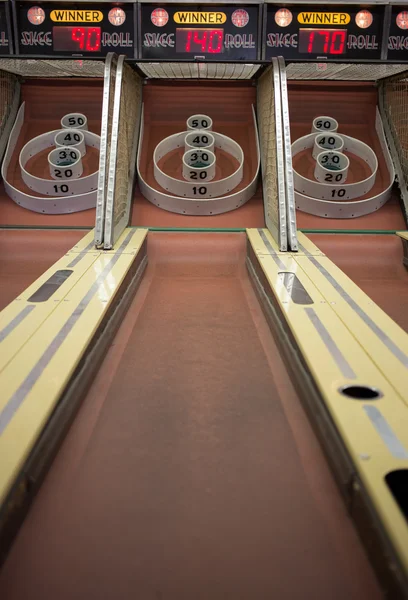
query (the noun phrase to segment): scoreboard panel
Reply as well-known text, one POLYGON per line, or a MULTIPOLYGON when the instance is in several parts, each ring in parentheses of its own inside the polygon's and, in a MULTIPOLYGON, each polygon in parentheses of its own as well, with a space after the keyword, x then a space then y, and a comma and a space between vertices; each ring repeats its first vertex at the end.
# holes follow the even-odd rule
POLYGON ((202 58, 206 60, 227 61, 250 61, 260 58, 260 27, 261 11, 259 5, 228 5, 206 4, 199 5, 155 4, 140 4, 140 40, 139 57, 153 60, 168 59, 189 59, 202 58))
POLYGON ((315 5, 309 4, 288 6, 284 8, 278 4, 267 4, 265 58, 269 61, 272 57, 280 55, 288 59, 327 59, 332 58, 377 60, 381 58, 382 46, 382 36, 385 6, 371 6, 367 8, 345 4, 331 5, 315 5))
POLYGON ((263 60, 270 61, 272 57, 282 56, 287 60, 303 60, 379 61, 408 62, 408 4, 356 4, 349 2, 330 4, 315 3, 281 4, 254 0, 248 4, 179 3, 168 0, 162 3, 125 0, 120 2, 79 0, 75 2, 60 0, 43 0, 39 2, 24 0, 0 0, 0 55, 50 56, 55 55, 76 58, 104 57, 109 51, 124 54, 130 59, 233 62, 263 60))
POLYGON ((9 8, 9 4, 6 0, 5 2, 0 2, 0 56, 8 55, 12 54, 12 32, 10 12, 9 8))
POLYGON ((75 57, 94 57, 103 56, 110 52, 115 52, 134 58, 136 45, 135 34, 135 21, 136 5, 132 3, 92 3, 46 2, 34 4, 19 1, 15 6, 15 14, 17 37, 16 50, 18 54, 33 55, 56 55, 75 57))

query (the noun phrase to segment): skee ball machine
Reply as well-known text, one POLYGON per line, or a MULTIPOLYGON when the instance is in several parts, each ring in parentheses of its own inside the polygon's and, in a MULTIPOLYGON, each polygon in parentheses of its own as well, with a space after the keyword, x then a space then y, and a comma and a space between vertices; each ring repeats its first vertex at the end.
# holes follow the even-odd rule
POLYGON ((52 598, 183 599, 408 598, 408 5, 399 2, 345 3, 209 2, 36 2, 4 0, 0 4, 0 250, 0 597, 15 600, 30 597, 52 598))

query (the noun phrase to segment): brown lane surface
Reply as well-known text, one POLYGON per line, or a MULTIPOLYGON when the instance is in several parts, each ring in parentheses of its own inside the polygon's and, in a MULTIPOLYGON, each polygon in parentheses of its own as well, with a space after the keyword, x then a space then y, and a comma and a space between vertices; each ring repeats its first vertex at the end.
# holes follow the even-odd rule
POLYGON ((253 291, 245 267, 246 240, 244 234, 149 234, 149 264, 144 280, 21 531, 0 576, 0 597, 10 600, 40 599, 165 600, 277 599, 281 600, 326 599, 380 600, 381 595, 314 436, 295 393, 253 291))
POLYGON ((76 230, 0 230, 0 311, 13 300, 60 258, 85 235, 86 231, 76 230))
MULTIPOLYGON (((337 119, 339 123, 339 132, 358 138, 368 144, 376 153, 379 163, 379 171, 374 188, 374 194, 382 191, 386 177, 386 167, 379 140, 375 130, 375 119, 377 100, 377 90, 374 84, 370 85, 353 82, 299 82, 289 81, 288 85, 291 128, 292 141, 311 132, 312 121, 318 115, 328 115, 337 119)), ((406 226, 399 201, 399 192, 395 190, 390 200, 379 210, 369 215, 353 219, 329 219, 312 215, 297 211, 297 224, 298 228, 323 229, 405 229, 406 226)))
POLYGON ((364 235, 352 234, 348 235, 336 234, 312 234, 308 236, 314 243, 394 320, 408 333, 408 269, 403 266, 403 252, 401 240, 397 236, 387 235, 364 235))
MULTIPOLYGON (((245 154, 244 171, 244 180, 247 185, 254 175, 256 155, 255 135, 252 114, 252 104, 256 105, 256 88, 249 82, 230 83, 221 81, 213 82, 203 81, 192 83, 179 81, 175 83, 161 82, 148 83, 143 89, 143 98, 145 110, 145 121, 144 140, 141 157, 141 170, 150 185, 159 187, 154 180, 152 159, 155 146, 167 136, 186 129, 186 121, 189 116, 200 113, 209 115, 213 120, 213 130, 232 138, 240 144, 245 154)), ((242 207, 234 211, 220 215, 208 216, 195 216, 181 215, 164 211, 147 201, 136 186, 131 221, 132 225, 159 227, 190 227, 213 228, 264 227, 264 214, 261 185, 251 200, 242 207)))
MULTIPOLYGON (((26 101, 25 112, 25 120, 20 137, 9 168, 9 179, 20 189, 27 191, 26 187, 22 181, 18 164, 18 156, 21 149, 30 139, 43 133, 60 128, 60 120, 66 114, 72 112, 82 112, 87 116, 89 130, 99 135, 102 106, 102 97, 103 83, 102 79, 79 79, 71 80, 59 79, 27 80, 22 86, 22 101, 26 101)), ((65 215, 45 215, 22 208, 8 197, 1 181, 0 186, 0 225, 49 226, 95 226, 95 209, 65 215)), ((85 157, 86 169, 98 167, 98 161, 95 162, 95 152, 91 152, 92 157, 85 157)), ((34 164, 33 175, 42 176, 44 164, 40 161, 39 165, 34 164)))

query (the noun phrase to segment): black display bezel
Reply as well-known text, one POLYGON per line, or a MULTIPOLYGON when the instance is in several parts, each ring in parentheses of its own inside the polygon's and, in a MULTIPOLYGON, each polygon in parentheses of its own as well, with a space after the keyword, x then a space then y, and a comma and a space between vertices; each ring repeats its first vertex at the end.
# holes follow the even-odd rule
MULTIPOLYGON (((142 60, 158 61, 163 60, 187 60, 194 61, 196 56, 203 57, 205 61, 220 62, 238 62, 243 61, 248 62, 260 60, 262 44, 262 15, 261 4, 239 4, 235 5, 211 4, 176 4, 140 3, 138 17, 138 38, 139 42, 138 55, 142 60), (174 47, 158 48, 148 48, 144 47, 145 34, 153 34, 158 33, 168 35, 175 34, 177 28, 183 27, 183 24, 174 23, 174 15, 178 12, 224 12, 227 16, 227 21, 219 26, 224 28, 224 36, 231 33, 253 35, 256 47, 247 49, 243 48, 226 49, 221 53, 217 54, 203 53, 197 54, 175 53, 175 36, 174 40, 174 47), (238 9, 244 9, 249 13, 250 19, 247 27, 232 29, 233 25, 229 20, 233 12, 238 9), (151 12, 156 8, 165 8, 169 15, 169 22, 159 30, 150 22, 151 12)), ((209 26, 203 23, 194 25, 186 23, 186 27, 205 28, 209 26)))
POLYGON ((112 52, 125 55, 131 58, 136 58, 137 39, 135 21, 136 5, 132 3, 116 3, 68 2, 36 2, 34 6, 39 6, 45 11, 46 19, 42 25, 32 25, 28 20, 26 14, 31 5, 26 2, 16 2, 14 6, 17 39, 16 44, 16 53, 20 55, 47 56, 55 55, 76 58, 97 58, 104 57, 107 53, 112 52), (103 46, 101 41, 101 52, 88 52, 54 51, 52 40, 52 27, 59 26, 77 26, 101 26, 102 34, 122 34, 127 45, 113 44, 103 46), (50 15, 53 10, 96 10, 103 13, 103 20, 98 22, 58 22, 52 21, 50 15), (23 45, 23 35, 27 36, 31 33, 39 33, 49 34, 48 40, 51 40, 51 44, 35 45, 23 45), (121 7, 126 12, 126 22, 120 26, 113 26, 108 19, 108 12, 115 7, 121 7))
POLYGON ((0 46, 0 56, 8 56, 13 54, 13 33, 10 6, 9 2, 0 2, 0 37, 2 32, 6 33, 7 39, 7 45, 3 46, 0 46))
MULTIPOLYGON (((286 59, 303 60, 322 60, 336 58, 346 61, 351 60, 377 60, 381 59, 383 28, 385 6, 377 5, 368 7, 361 5, 335 4, 331 5, 303 4, 289 5, 267 4, 265 8, 265 32, 263 48, 263 58, 267 60, 280 55, 286 59), (290 46, 268 47, 268 34, 279 34, 290 37, 298 35, 299 29, 310 26, 325 29, 347 29, 348 35, 376 36, 377 49, 348 49, 345 54, 334 57, 330 55, 317 55, 299 52, 297 47, 290 46), (350 23, 334 25, 323 24, 319 25, 312 24, 308 25, 300 23, 297 16, 302 12, 329 13, 346 13, 350 15, 350 23), (292 11, 293 19, 289 26, 282 28, 277 26, 274 19, 276 11, 285 7, 292 11), (372 25, 366 29, 359 29, 354 20, 357 13, 365 8, 370 11, 374 17, 372 25)), ((291 42, 295 41, 294 37, 291 42)))

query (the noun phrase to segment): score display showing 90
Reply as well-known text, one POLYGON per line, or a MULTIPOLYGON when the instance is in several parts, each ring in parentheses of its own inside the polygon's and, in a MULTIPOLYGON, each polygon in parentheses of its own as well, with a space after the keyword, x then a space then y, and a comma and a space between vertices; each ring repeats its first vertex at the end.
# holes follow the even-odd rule
POLYGON ((100 52, 101 48, 101 27, 64 26, 53 27, 53 49, 56 51, 63 51, 76 52, 80 50, 87 52, 100 52))

